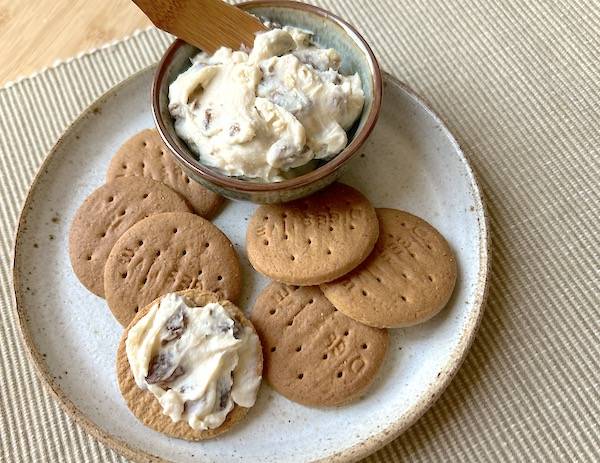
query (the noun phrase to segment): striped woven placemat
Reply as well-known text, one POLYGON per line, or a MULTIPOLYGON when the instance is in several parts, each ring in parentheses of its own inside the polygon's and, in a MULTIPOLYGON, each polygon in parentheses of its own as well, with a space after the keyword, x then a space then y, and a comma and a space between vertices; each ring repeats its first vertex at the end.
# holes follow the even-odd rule
MULTIPOLYGON (((485 192, 491 224, 494 262, 486 314, 472 350, 454 381, 433 408, 409 431, 367 460, 373 462, 422 461, 599 461, 600 286, 600 74, 597 56, 600 45, 600 9, 597 3, 577 0, 476 2, 467 1, 325 0, 316 3, 336 12, 358 26, 372 44, 384 67, 426 97, 447 122, 471 159, 485 192)), ((14 228, 22 201, 42 159, 71 120, 103 92, 132 73, 156 61, 171 39, 153 28, 0 89, 0 407, 0 461, 105 462, 125 460, 88 436, 57 407, 35 376, 20 341, 12 307, 10 268, 14 228)))

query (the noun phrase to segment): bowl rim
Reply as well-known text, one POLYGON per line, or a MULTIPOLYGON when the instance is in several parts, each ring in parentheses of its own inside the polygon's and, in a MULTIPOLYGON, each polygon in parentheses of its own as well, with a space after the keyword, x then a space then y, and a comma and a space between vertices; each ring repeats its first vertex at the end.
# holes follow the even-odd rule
POLYGON ((186 170, 225 190, 233 190, 246 193, 277 192, 301 188, 317 182, 326 178, 349 161, 357 152, 370 135, 378 119, 381 107, 383 87, 381 70, 374 53, 362 35, 350 24, 338 16, 322 8, 312 5, 291 0, 259 0, 240 3, 235 6, 245 9, 252 7, 279 7, 312 12, 331 21, 343 29, 366 55, 373 81, 373 101, 365 123, 361 130, 356 133, 350 142, 340 153, 320 167, 297 177, 279 182, 263 183, 249 181, 223 175, 197 161, 189 152, 180 150, 169 132, 161 115, 160 100, 160 87, 166 75, 166 71, 178 49, 187 43, 178 38, 169 47, 163 55, 158 65, 152 85, 151 94, 151 104, 153 117, 160 136, 178 162, 182 164, 186 170))

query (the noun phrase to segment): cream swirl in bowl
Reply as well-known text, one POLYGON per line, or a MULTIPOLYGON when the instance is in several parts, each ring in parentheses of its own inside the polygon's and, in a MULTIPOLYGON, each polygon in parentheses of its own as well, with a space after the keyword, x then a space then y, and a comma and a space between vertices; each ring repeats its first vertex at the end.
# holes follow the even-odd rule
POLYGON ((347 133, 361 114, 364 102, 362 83, 358 74, 346 76, 340 73, 341 56, 332 48, 320 48, 313 42, 311 32, 288 26, 257 35, 253 49, 248 52, 221 48, 212 55, 201 53, 192 59, 192 66, 178 76, 169 88, 169 110, 175 121, 175 131, 198 157, 199 161, 225 175, 263 182, 275 182, 294 177, 316 167, 316 160, 329 160, 342 151, 348 143, 347 133))

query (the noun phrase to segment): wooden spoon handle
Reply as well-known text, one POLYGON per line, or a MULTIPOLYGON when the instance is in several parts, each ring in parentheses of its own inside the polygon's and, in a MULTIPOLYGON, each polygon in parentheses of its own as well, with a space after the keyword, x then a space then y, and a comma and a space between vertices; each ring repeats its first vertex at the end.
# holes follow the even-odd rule
POLYGON ((221 0, 132 0, 142 10, 157 27, 176 36, 193 45, 207 52, 212 53, 220 47, 225 46, 237 50, 243 45, 251 48, 254 42, 255 32, 267 30, 262 23, 255 17, 221 0))

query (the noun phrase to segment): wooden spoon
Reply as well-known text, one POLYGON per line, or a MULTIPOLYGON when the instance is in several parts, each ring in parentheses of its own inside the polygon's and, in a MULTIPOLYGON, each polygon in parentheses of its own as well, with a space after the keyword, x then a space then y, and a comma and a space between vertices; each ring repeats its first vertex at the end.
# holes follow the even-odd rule
POLYGON ((157 27, 176 36, 208 53, 212 53, 223 45, 237 51, 242 45, 252 48, 256 32, 268 30, 257 18, 221 0, 132 0, 142 10, 157 27))

